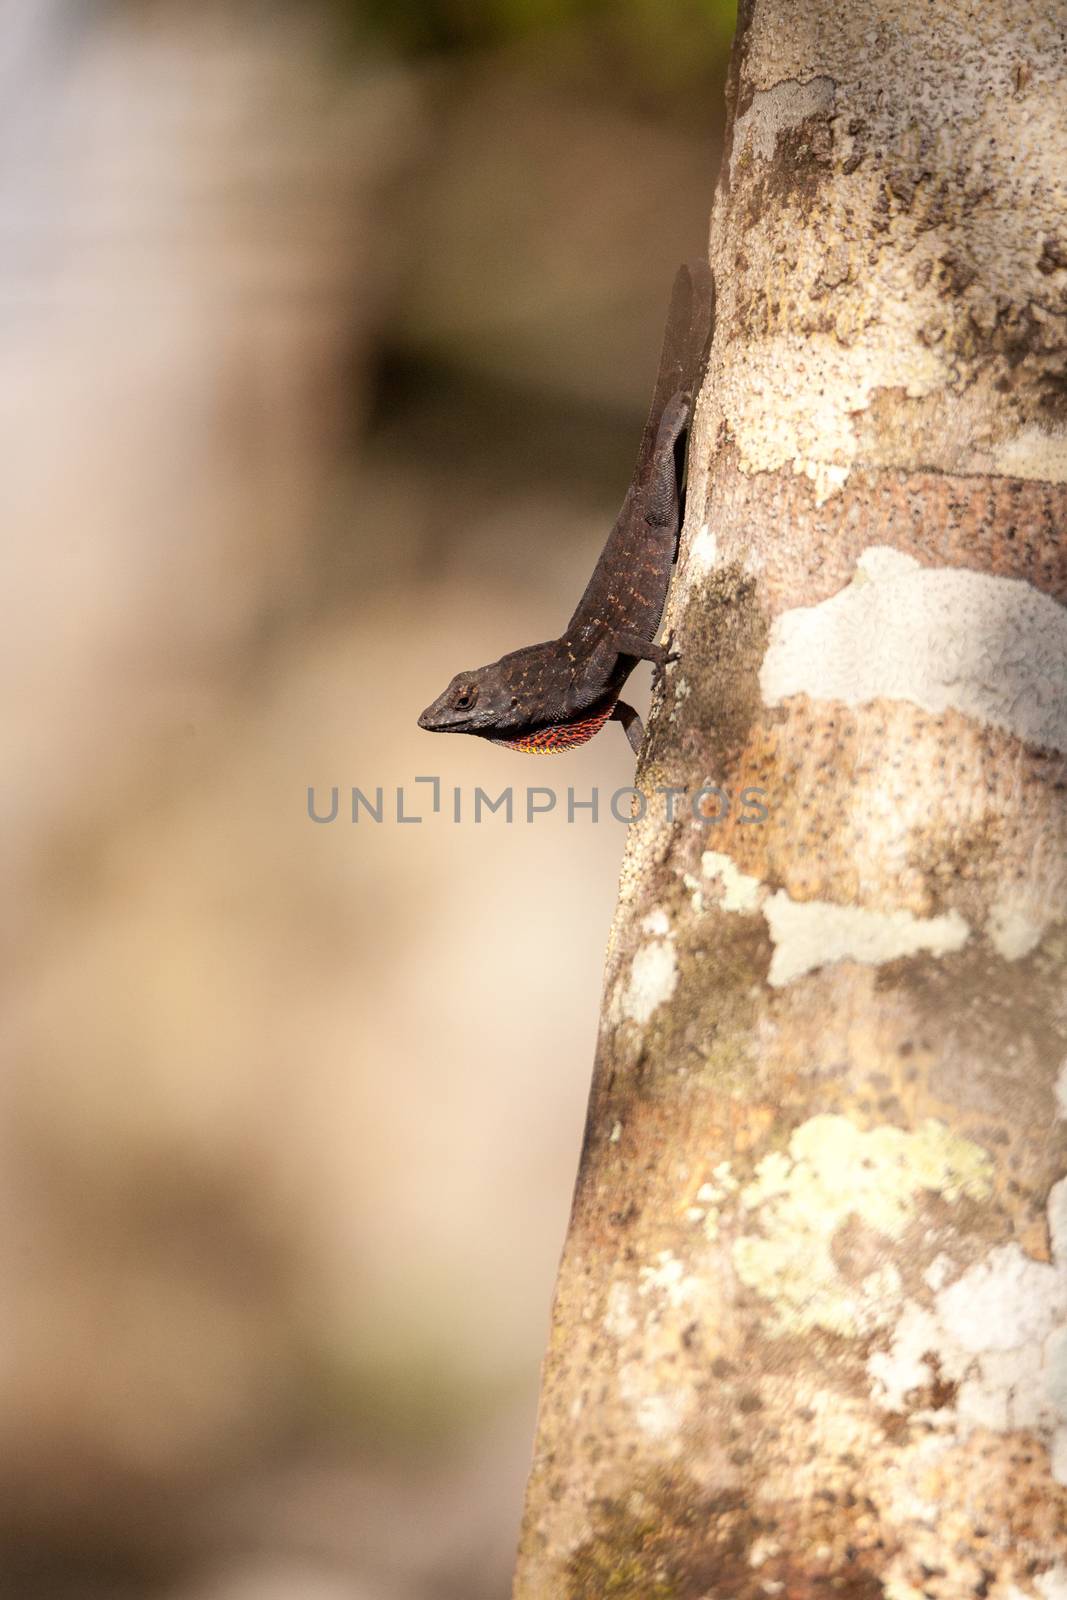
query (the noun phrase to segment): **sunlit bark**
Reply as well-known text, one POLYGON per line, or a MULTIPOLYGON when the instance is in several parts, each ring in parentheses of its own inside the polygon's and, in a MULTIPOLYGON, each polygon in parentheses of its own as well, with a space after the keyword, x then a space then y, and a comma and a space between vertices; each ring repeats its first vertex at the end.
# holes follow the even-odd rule
POLYGON ((644 787, 722 785, 731 799, 711 826, 657 795, 631 832, 611 946, 586 1142, 558 1290, 515 1592, 519 1600, 809 1597, 1067 1596, 1067 155, 1067 11, 1063 5, 758 0, 743 10, 734 63, 727 153, 711 224, 720 321, 697 423, 684 551, 670 609, 681 658, 652 723, 641 779, 644 787), (766 821, 740 802, 744 789, 761 789, 766 821))

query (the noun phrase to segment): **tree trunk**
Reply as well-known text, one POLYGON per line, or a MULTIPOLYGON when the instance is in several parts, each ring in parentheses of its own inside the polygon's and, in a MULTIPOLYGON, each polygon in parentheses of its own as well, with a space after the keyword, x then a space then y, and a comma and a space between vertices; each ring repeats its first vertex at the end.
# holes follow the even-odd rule
POLYGON ((681 658, 654 717, 641 776, 648 812, 631 827, 612 939, 587 1135, 558 1289, 515 1591, 518 1600, 711 1600, 1067 1596, 1067 450, 1067 9, 1061 0, 756 2, 743 7, 734 57, 728 140, 710 235, 720 317, 691 452, 689 512, 670 613, 681 658), (709 783, 729 792, 702 802, 716 822, 694 821, 691 798, 709 783))

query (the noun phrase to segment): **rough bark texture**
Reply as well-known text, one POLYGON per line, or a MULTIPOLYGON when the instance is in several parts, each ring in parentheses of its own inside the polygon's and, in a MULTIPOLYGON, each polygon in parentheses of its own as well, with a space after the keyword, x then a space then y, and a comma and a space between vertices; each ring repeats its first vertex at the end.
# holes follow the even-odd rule
POLYGON ((1062 2, 759 0, 743 9, 735 53, 729 142, 711 227, 720 321, 698 419, 688 523, 671 612, 682 660, 655 715, 642 786, 722 784, 732 796, 729 817, 709 827, 655 795, 630 836, 611 948, 586 1141, 558 1291, 515 1593, 519 1600, 703 1600, 1067 1596, 1067 141, 1067 9, 1062 2), (745 822, 740 790, 765 789, 766 822, 745 822))

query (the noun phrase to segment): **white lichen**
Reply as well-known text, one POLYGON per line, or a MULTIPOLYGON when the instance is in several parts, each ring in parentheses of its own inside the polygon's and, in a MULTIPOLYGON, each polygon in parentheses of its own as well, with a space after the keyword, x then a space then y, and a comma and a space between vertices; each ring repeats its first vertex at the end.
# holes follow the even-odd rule
POLYGON ((642 1025, 648 1022, 658 1006, 669 1000, 673 994, 677 983, 677 965, 673 941, 669 939, 656 939, 639 947, 632 961, 629 977, 619 1003, 619 1012, 622 1018, 642 1025))
POLYGON ((884 548, 861 556, 858 581, 818 605, 787 611, 776 619, 759 677, 765 703, 773 706, 796 694, 858 706, 882 699, 905 700, 936 714, 952 708, 986 725, 1001 728, 1036 747, 1067 751, 1067 696, 1063 691, 1063 663, 1067 656, 1067 609, 1026 582, 958 568, 927 568, 906 554, 884 548))
POLYGON ((906 1412, 935 1380, 957 1384, 956 1402, 920 1413, 929 1427, 965 1438, 975 1429, 999 1432, 1026 1430, 1040 1437, 1048 1450, 1052 1475, 1058 1482, 1067 1481, 1067 1179, 1052 1187, 1048 1209, 1052 1264, 1031 1259, 1014 1242, 996 1247, 948 1286, 939 1287, 929 1308, 908 1300, 903 1303, 888 1346, 867 1360, 874 1399, 888 1409, 906 1412))
POLYGON ((835 962, 847 960, 876 965, 924 951, 938 956, 961 948, 967 941, 971 929, 956 910, 933 918, 919 918, 904 910, 880 911, 822 901, 794 901, 781 889, 765 901, 763 909, 775 947, 767 979, 773 987, 785 986, 804 974, 835 962))
POLYGON ((933 1260, 923 1274, 924 1281, 931 1290, 938 1291, 949 1279, 955 1270, 951 1257, 941 1252, 933 1260))
POLYGON ((1014 961, 1025 958, 1038 946, 1048 925, 1056 915, 1058 908, 1048 904, 1045 916, 1040 920, 1034 920, 1026 906, 1011 899, 1003 898, 994 903, 986 925, 987 934, 998 954, 1005 960, 1014 961))
POLYGON ((736 168, 742 157, 764 161, 774 158, 779 134, 818 115, 827 118, 832 113, 835 97, 834 80, 826 76, 816 76, 803 81, 788 78, 756 93, 735 120, 730 163, 732 182, 736 168))
POLYGON ((1067 482, 1067 436, 1029 425, 998 444, 993 450, 993 469, 998 473, 1008 477, 1048 482, 1067 482))
POLYGON ((851 1217, 888 1241, 897 1240, 914 1216, 922 1194, 935 1193, 951 1204, 965 1195, 984 1199, 991 1190, 992 1165, 986 1152, 931 1118, 913 1133, 888 1125, 864 1132, 843 1116, 819 1115, 794 1130, 787 1154, 772 1152, 758 1164, 753 1181, 740 1192, 741 1206, 758 1220, 758 1228, 734 1240, 733 1260, 740 1279, 770 1299, 779 1328, 797 1330, 819 1327, 847 1336, 871 1330, 896 1316, 902 1295, 899 1275, 891 1261, 881 1264, 857 1285, 844 1279, 831 1249, 836 1232, 851 1217))
POLYGON ((662 1294, 670 1306, 676 1308, 685 1304, 695 1292, 697 1285, 687 1274, 684 1264, 667 1249, 657 1253, 653 1264, 640 1266, 638 1274, 640 1295, 646 1296, 654 1292, 662 1294))
POLYGON ((675 1381, 666 1387, 657 1367, 641 1361, 630 1361, 622 1364, 618 1376, 618 1391, 621 1398, 631 1406, 636 1426, 658 1445, 661 1454, 677 1455, 683 1447, 685 1423, 697 1404, 697 1395, 694 1385, 675 1381))
POLYGON ((882 911, 818 900, 795 901, 783 889, 771 894, 759 878, 742 873, 729 855, 707 850, 701 858, 704 877, 719 883, 717 893, 692 897, 694 910, 702 910, 709 897, 720 910, 741 914, 762 910, 774 947, 767 978, 772 987, 782 987, 821 967, 846 959, 872 966, 922 952, 938 955, 960 950, 970 936, 970 927, 957 911, 924 920, 903 909, 882 911))
POLYGON ((637 1330, 638 1322, 632 1311, 631 1290, 627 1282, 615 1281, 610 1286, 607 1297, 607 1305, 604 1317, 604 1326, 608 1333, 619 1342, 626 1340, 637 1330))
POLYGON ((710 572, 718 562, 718 544, 716 536, 708 523, 704 523, 695 535, 689 550, 689 566, 691 571, 703 574, 710 572))
POLYGON ((867 409, 879 388, 890 387, 917 398, 941 391, 949 371, 943 353, 920 340, 923 317, 914 303, 886 302, 883 316, 841 339, 836 332, 806 333, 802 343, 790 332, 774 332, 732 353, 728 368, 723 362, 711 375, 713 402, 706 425, 716 427, 716 409, 728 426, 744 473, 769 472, 787 468, 813 482, 816 504, 822 504, 845 485, 860 448, 855 417, 867 409))
POLYGON ((1067 1566, 1058 1564, 1045 1572, 1036 1574, 1033 1581, 1043 1600, 1067 1600, 1067 1566))
POLYGON ((940 1291, 935 1302, 942 1327, 963 1350, 975 1353, 1014 1349, 1043 1340, 1067 1310, 1067 1278, 1053 1266, 1031 1259, 1014 1242, 996 1248, 954 1283, 940 1291))
POLYGON ((1057 1428, 1052 1440, 1050 1452, 1050 1462, 1053 1479, 1058 1483, 1067 1486, 1067 1422, 1057 1428))
POLYGON ((703 1215, 705 1237, 712 1242, 718 1239, 722 1206, 739 1188, 738 1179, 732 1174, 730 1161, 722 1161, 714 1168, 711 1181, 703 1182, 697 1192, 697 1199, 706 1210, 703 1215))
POLYGON ((704 898, 700 881, 692 874, 687 872, 683 876, 683 883, 690 896, 690 901, 693 911, 698 915, 702 914, 704 907, 704 898))
POLYGON ((746 912, 758 909, 767 891, 759 879, 740 872, 733 860, 727 854, 706 850, 701 857, 702 872, 706 878, 719 880, 721 887, 715 903, 722 909, 729 912, 746 912))

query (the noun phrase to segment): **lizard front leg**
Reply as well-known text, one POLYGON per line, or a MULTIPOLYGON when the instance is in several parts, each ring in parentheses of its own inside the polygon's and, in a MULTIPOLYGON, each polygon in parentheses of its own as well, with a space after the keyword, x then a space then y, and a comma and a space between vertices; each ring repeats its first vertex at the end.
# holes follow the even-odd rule
POLYGON ((625 631, 617 631, 610 636, 611 645, 617 655, 629 656, 637 660, 647 660, 662 668, 670 661, 677 659, 676 653, 671 652, 669 647, 644 639, 640 635, 625 631))
POLYGON ((639 635, 621 632, 612 635, 612 642, 620 655, 631 656, 638 660, 648 660, 654 664, 653 689, 657 690, 663 687, 666 667, 679 659, 679 653, 671 649, 672 639, 669 635, 666 646, 641 639, 639 635))
POLYGON ((564 709, 568 715, 590 708, 600 698, 609 684, 619 657, 652 661, 654 668, 654 687, 659 687, 666 666, 679 658, 668 646, 660 645, 628 631, 614 631, 601 639, 591 652, 580 675, 572 685, 567 694, 564 709))

